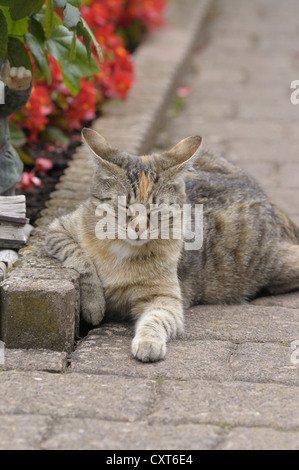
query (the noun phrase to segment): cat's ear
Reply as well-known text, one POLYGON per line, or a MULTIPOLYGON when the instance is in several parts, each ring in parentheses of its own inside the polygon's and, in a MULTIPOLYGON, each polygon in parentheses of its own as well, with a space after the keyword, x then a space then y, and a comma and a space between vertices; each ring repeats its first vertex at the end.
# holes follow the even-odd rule
POLYGON ((111 164, 120 166, 121 161, 120 156, 120 152, 116 149, 112 147, 104 137, 95 131, 85 127, 82 131, 82 136, 84 141, 88 147, 90 152, 95 158, 96 163, 102 163, 106 167, 111 164))
POLYGON ((191 161, 199 155, 202 143, 202 138, 199 136, 195 136, 193 137, 189 137, 181 141, 175 146, 171 150, 164 152, 161 156, 161 163, 164 170, 169 170, 171 169, 175 172, 179 172, 184 169, 191 161))

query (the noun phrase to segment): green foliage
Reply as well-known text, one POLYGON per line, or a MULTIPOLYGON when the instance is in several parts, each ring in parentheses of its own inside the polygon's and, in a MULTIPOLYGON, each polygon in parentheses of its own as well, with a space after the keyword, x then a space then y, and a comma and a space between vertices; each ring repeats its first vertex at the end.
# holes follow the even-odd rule
POLYGON ((27 50, 30 51, 37 67, 38 74, 45 77, 47 84, 51 84, 51 75, 49 67, 48 54, 52 55, 59 64, 65 84, 74 96, 79 92, 81 78, 93 75, 99 71, 96 59, 91 52, 91 44, 94 43, 99 59, 103 60, 102 52, 91 30, 80 15, 81 0, 0 0, 0 60, 10 60, 11 65, 16 67, 23 66, 31 70, 30 57, 27 50), (55 9, 63 9, 63 21, 58 14, 55 9), (79 40, 78 36, 82 36, 84 44, 79 40))

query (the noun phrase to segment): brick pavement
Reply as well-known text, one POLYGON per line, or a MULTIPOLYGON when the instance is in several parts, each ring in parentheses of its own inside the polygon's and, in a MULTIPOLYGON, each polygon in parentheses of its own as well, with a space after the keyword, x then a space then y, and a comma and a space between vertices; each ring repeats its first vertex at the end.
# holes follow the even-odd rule
MULTIPOLYGON (((130 356, 130 346, 133 330, 131 325, 106 325, 91 332, 78 346, 73 354, 27 351, 21 368, 17 351, 7 351, 6 372, 0 373, 0 448, 67 449, 299 449, 299 366, 291 362, 291 342, 299 339, 299 292, 288 295, 259 299, 247 306, 206 306, 191 308, 186 315, 186 332, 183 338, 169 343, 167 359, 159 363, 145 365, 137 362, 130 356)), ((299 107, 290 104, 290 82, 299 78, 299 23, 296 0, 216 0, 203 39, 193 57, 190 69, 182 83, 191 87, 193 93, 186 99, 182 112, 174 118, 170 109, 168 123, 157 140, 157 146, 168 146, 189 135, 201 133, 207 147, 222 152, 249 171, 262 183, 273 198, 299 222, 298 198, 299 194, 298 152, 299 148, 299 107)))

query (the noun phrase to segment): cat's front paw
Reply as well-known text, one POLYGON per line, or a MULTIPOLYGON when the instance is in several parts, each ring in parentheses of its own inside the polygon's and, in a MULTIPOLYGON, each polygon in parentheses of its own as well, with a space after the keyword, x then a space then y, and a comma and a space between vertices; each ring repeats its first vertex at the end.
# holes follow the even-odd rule
POLYGON ((92 296, 88 290, 83 290, 81 285, 81 300, 80 298, 81 306, 81 312, 82 316, 85 321, 93 326, 98 326, 102 321, 104 317, 106 306, 104 298, 102 294, 97 293, 93 292, 92 296))
POLYGON ((160 338, 151 338, 143 337, 138 335, 133 339, 132 346, 132 353, 135 358, 143 362, 155 362, 164 359, 166 352, 166 341, 160 338))
POLYGON ((97 306, 89 306, 91 305, 84 306, 83 307, 81 303, 81 310, 82 316, 85 321, 93 326, 99 326, 102 321, 104 317, 104 311, 103 311, 97 306))

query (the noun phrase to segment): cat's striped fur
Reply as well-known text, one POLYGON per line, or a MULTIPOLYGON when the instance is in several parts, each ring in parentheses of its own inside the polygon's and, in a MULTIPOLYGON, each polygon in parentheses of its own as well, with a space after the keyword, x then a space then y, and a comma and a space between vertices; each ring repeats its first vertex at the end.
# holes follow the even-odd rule
MULTIPOLYGON (((143 361, 157 361, 165 356, 167 340, 183 331, 183 310, 191 305, 203 303, 238 303, 250 300, 263 289, 275 294, 299 288, 299 231, 288 218, 265 194, 256 181, 239 168, 222 158, 200 149, 201 137, 189 137, 164 154, 139 157, 121 152, 111 147, 103 137, 91 130, 83 130, 83 136, 93 156, 95 164, 94 179, 91 186, 91 197, 74 212, 54 221, 49 229, 46 244, 48 254, 59 259, 66 266, 78 270, 81 278, 81 306, 83 317, 90 323, 97 326, 106 315, 136 319, 136 334, 132 344, 133 355, 143 361), (156 203, 177 204, 191 203, 204 205, 204 235, 202 248, 197 251, 185 251, 183 240, 151 240, 146 242, 123 240, 99 240, 94 233, 98 219, 95 215, 96 208, 101 201, 113 208, 117 205, 117 196, 126 196, 129 204, 136 202, 144 204, 156 203)), ((139 227, 138 238, 145 227, 139 227)))

